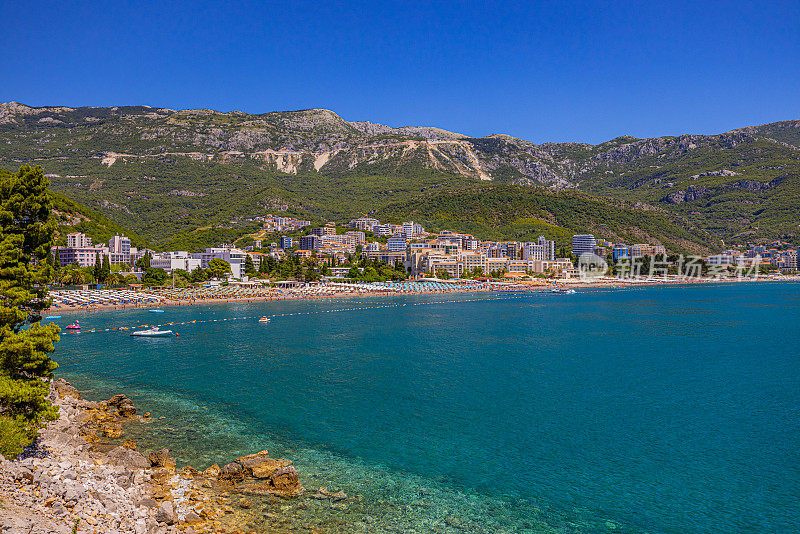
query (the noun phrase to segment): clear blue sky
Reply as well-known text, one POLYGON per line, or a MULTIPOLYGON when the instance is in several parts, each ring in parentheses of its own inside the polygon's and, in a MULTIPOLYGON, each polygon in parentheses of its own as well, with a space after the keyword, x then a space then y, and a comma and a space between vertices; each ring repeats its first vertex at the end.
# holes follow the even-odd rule
POLYGON ((367 120, 392 125, 433 125, 474 136, 503 132, 536 142, 567 141, 600 142, 624 134, 645 137, 686 133, 715 133, 746 125, 800 118, 800 2, 630 2, 608 3, 560 2, 287 2, 58 2, 11 1, 4 3, 0 25, 0 102, 15 100, 30 105, 108 106, 142 104, 174 108, 205 108, 253 112, 314 108, 329 108, 348 120, 367 120))

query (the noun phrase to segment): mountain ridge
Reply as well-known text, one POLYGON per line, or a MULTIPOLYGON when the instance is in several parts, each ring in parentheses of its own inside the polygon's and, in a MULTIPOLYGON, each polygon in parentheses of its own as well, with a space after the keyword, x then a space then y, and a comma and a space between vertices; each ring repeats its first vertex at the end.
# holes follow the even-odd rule
POLYGON ((344 201, 312 191, 320 187, 341 187, 346 180, 384 192, 382 197, 345 187, 348 193, 376 203, 402 203, 436 185, 456 190, 477 182, 546 188, 555 191, 581 190, 598 197, 621 200, 635 206, 668 211, 720 239, 748 236, 763 238, 800 234, 796 219, 791 214, 800 196, 800 119, 745 127, 714 135, 687 134, 641 139, 625 135, 594 145, 583 143, 534 143, 501 133, 475 138, 430 126, 393 127, 366 121, 347 121, 331 110, 315 109, 249 114, 241 111, 183 110, 145 106, 88 107, 32 107, 14 102, 0 105, 0 165, 9 168, 27 161, 44 165, 54 176, 54 187, 110 215, 117 211, 125 224, 137 228, 136 211, 146 209, 145 200, 184 210, 205 196, 223 199, 216 191, 227 188, 264 191, 265 198, 306 199, 297 203, 320 216, 346 216, 336 205, 369 210, 370 203, 344 201), (126 187, 127 183, 157 181, 144 187, 126 187))

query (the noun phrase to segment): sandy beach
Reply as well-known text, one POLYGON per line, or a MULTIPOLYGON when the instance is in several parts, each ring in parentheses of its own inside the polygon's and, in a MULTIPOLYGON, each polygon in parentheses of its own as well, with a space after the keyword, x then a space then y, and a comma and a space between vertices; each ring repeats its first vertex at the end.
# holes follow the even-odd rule
MULTIPOLYGON (((316 293, 305 291, 271 291, 265 294, 249 294, 238 296, 207 294, 190 296, 186 298, 171 298, 172 294, 182 290, 174 290, 167 294, 157 291, 140 291, 136 293, 149 300, 140 302, 116 303, 107 303, 97 302, 89 304, 77 305, 60 304, 46 309, 46 313, 85 311, 140 309, 174 306, 195 306, 208 304, 231 303, 270 302, 297 300, 323 300, 362 297, 388 297, 400 295, 425 295, 471 293, 476 292, 532 292, 549 291, 555 289, 620 289, 649 286, 685 286, 717 284, 767 282, 800 282, 800 276, 789 276, 771 277, 763 276, 757 278, 735 279, 701 278, 667 279, 623 279, 613 278, 542 280, 520 281, 467 285, 453 285, 445 289, 433 290, 401 291, 370 290, 368 285, 356 291, 341 291, 316 293)), ((118 290, 110 289, 101 291, 111 294, 118 290)))

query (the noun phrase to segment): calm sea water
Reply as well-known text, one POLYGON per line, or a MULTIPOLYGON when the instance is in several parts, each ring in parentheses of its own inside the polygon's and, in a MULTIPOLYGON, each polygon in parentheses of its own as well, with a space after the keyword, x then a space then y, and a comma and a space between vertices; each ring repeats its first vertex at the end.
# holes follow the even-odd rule
POLYGON ((389 301, 403 306, 279 317, 266 326, 249 319, 178 326, 179 338, 136 339, 120 332, 64 335, 55 352, 61 373, 97 399, 122 391, 159 419, 141 437, 147 445, 169 445, 179 461, 199 468, 262 449, 293 459, 307 488, 326 486, 357 496, 347 510, 318 510, 319 515, 338 514, 343 530, 410 532, 798 532, 800 523, 800 284, 757 283, 699 287, 643 288, 495 299, 496 295, 423 296, 307 302, 232 304, 166 309, 163 315, 134 310, 65 314, 61 325, 78 316, 85 328, 364 307, 389 301))

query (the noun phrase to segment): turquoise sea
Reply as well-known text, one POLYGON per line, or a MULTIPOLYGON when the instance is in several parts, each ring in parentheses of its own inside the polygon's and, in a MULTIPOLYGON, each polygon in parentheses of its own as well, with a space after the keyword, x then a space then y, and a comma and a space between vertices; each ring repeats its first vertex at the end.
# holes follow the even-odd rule
POLYGON ((137 436, 143 446, 169 446, 180 463, 200 468, 263 449, 293 460, 307 489, 342 489, 350 496, 345 507, 313 502, 285 511, 300 516, 297 524, 347 532, 521 532, 780 533, 800 530, 800 283, 745 283, 712 286, 585 290, 574 295, 438 295, 172 307, 157 315, 143 310, 63 313, 62 327, 77 316, 85 328, 106 328, 145 323, 218 319, 290 313, 263 325, 250 318, 177 326, 178 338, 136 339, 123 332, 63 334, 55 355, 60 373, 96 400, 123 391, 157 419, 137 436))

